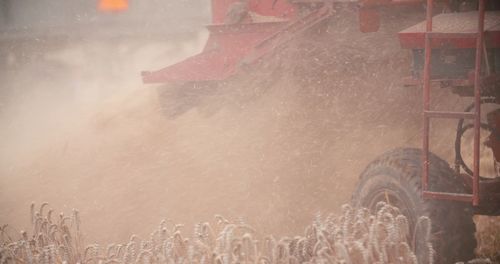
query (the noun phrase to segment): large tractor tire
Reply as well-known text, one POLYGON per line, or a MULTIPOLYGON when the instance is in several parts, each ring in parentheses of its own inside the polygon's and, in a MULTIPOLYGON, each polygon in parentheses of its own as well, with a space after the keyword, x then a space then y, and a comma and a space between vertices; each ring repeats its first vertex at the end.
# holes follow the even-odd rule
MULTIPOLYGON (((400 209, 401 213, 407 217, 410 224, 410 238, 411 245, 420 263, 428 263, 433 261, 429 258, 429 249, 426 244, 422 242, 424 234, 418 230, 415 233, 415 227, 420 216, 427 216, 432 222, 431 236, 428 238, 434 249, 433 259, 435 263, 454 263, 458 261, 467 261, 474 258, 474 250, 476 246, 475 233, 475 225, 472 218, 473 214, 472 204, 462 202, 424 199, 422 198, 421 189, 421 159, 422 151, 418 149, 395 149, 384 154, 367 166, 353 195, 353 202, 355 206, 374 210, 378 202, 385 202, 400 209)), ((462 181, 449 166, 447 162, 431 153, 430 157, 429 182, 430 190, 435 191, 465 193, 465 187, 462 181)))

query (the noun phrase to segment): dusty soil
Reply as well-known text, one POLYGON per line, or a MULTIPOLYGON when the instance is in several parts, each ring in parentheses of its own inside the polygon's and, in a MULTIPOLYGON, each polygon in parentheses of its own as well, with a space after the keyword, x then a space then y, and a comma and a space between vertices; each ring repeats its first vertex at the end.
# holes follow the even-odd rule
MULTIPOLYGON (((144 236, 164 218, 191 226, 194 222, 210 220, 216 213, 235 219, 240 217, 264 233, 293 234, 301 231, 317 212, 333 212, 349 200, 359 174, 370 161, 390 148, 420 145, 420 90, 401 86, 400 79, 409 72, 408 52, 400 49, 394 33, 421 20, 421 15, 415 14, 409 18, 385 21, 380 32, 371 34, 356 33, 354 14, 332 20, 328 35, 307 37, 290 45, 261 70, 237 77, 226 85, 202 97, 190 94, 170 98, 173 107, 194 103, 175 118, 165 118, 160 109, 156 88, 140 84, 139 70, 158 68, 200 49, 203 39, 176 45, 135 40, 111 43, 88 41, 44 52, 40 58, 3 74, 2 86, 10 91, 2 107, 0 138, 0 223, 14 223, 21 228, 28 226, 27 211, 31 202, 48 202, 55 208, 78 208, 85 222, 87 242, 125 241, 132 232, 144 236)), ((440 122, 433 133, 435 152, 448 159, 452 158, 453 123, 440 122)), ((437 108, 460 110, 467 101, 438 88, 435 95, 440 101, 437 108)))

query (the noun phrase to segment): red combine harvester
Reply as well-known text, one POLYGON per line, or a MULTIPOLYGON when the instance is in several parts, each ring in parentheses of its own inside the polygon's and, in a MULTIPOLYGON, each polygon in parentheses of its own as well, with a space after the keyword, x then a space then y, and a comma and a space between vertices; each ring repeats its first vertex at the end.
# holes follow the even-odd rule
POLYGON ((404 5, 426 6, 426 21, 398 33, 401 47, 412 51, 412 75, 404 80, 407 85, 421 86, 423 91, 423 149, 398 149, 387 152, 368 165, 362 174, 352 199, 355 205, 375 209, 379 202, 387 202, 399 208, 409 219, 414 250, 422 263, 428 263, 427 254, 428 247, 418 221, 420 216, 428 216, 432 221, 432 241, 438 262, 443 263, 472 259, 476 243, 474 235, 475 226, 472 218, 473 214, 500 216, 500 95, 500 2, 492 0, 472 1, 472 8, 467 11, 461 10, 468 1, 400 0, 362 0, 358 1, 310 0, 213 0, 213 25, 208 26, 210 36, 203 52, 174 65, 157 71, 143 72, 143 82, 148 83, 166 83, 187 86, 214 86, 232 76, 261 61, 291 40, 306 31, 319 26, 332 16, 336 5, 352 5, 359 8, 360 31, 365 32, 377 31, 380 26, 378 8, 383 6, 404 5), (430 140, 431 120, 440 118, 458 120, 455 144, 456 154, 454 168, 442 159, 430 152, 430 140), (460 96, 472 98, 473 104, 461 112, 436 111, 431 108, 431 89, 437 86, 450 89, 460 96), (496 175, 480 175, 480 150, 482 143, 492 151, 496 175), (473 131, 473 153, 462 153, 462 137, 466 131, 473 131), (493 105, 493 109, 486 113, 486 121, 482 121, 481 105, 493 105), (468 154, 474 158, 471 166, 465 163, 462 154, 468 154), (489 134, 486 142, 481 142, 481 131, 489 134))

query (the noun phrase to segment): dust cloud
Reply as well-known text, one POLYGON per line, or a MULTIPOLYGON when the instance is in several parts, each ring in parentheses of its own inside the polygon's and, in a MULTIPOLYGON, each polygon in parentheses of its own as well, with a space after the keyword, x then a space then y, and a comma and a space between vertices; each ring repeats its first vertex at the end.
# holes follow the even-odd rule
MULTIPOLYGON (((80 210, 87 242, 126 241, 132 232, 144 237, 164 218, 190 226, 199 221, 210 221, 216 213, 232 219, 241 218, 263 233, 292 234, 299 232, 319 212, 335 212, 341 204, 348 202, 358 176, 369 162, 382 153, 394 147, 420 146, 420 89, 402 86, 401 78, 409 73, 408 52, 400 49, 394 33, 423 19, 419 14, 409 18, 406 12, 402 23, 385 23, 379 33, 357 34, 355 16, 346 15, 332 20, 327 34, 308 36, 283 49, 264 67, 236 77, 207 95, 170 96, 170 102, 174 108, 187 104, 193 105, 174 118, 164 116, 157 91, 170 88, 142 85, 139 71, 159 68, 201 50, 205 35, 180 42, 131 40, 126 39, 109 42, 89 40, 83 43, 66 43, 53 49, 43 49, 36 60, 22 63, 2 73, 3 98, 0 129, 0 223, 14 223, 21 228, 29 226, 28 209, 31 202, 49 202, 52 207, 69 212, 73 207, 80 210)), ((432 134, 438 139, 435 151, 443 157, 451 157, 453 138, 448 136, 451 130, 432 134)), ((464 100, 439 89, 435 98, 448 98, 440 107, 462 109, 464 100)), ((444 123, 435 126, 449 126, 444 123)))

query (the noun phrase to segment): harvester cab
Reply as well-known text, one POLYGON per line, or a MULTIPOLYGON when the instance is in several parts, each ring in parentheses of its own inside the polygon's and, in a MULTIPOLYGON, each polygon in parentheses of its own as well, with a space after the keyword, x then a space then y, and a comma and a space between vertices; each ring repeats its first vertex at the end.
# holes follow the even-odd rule
POLYGON ((353 196, 353 204, 375 210, 380 202, 389 203, 399 208, 409 219, 413 246, 421 264, 433 261, 426 243, 434 243, 438 263, 449 263, 472 258, 475 245, 473 214, 500 215, 500 174, 484 176, 480 174, 480 148, 489 147, 493 153, 492 158, 498 172, 500 160, 500 113, 498 107, 500 100, 500 10, 500 2, 492 0, 465 1, 379 0, 340 1, 330 0, 275 0, 271 1, 245 0, 212 0, 213 25, 207 26, 210 33, 206 46, 202 52, 179 63, 156 71, 147 71, 142 73, 144 83, 159 83, 192 87, 211 87, 245 70, 270 56, 294 38, 307 31, 326 22, 333 14, 336 5, 351 5, 359 9, 359 29, 363 32, 374 32, 380 28, 380 16, 378 10, 381 6, 412 5, 426 11, 426 21, 401 31, 398 35, 401 47, 411 51, 412 66, 409 77, 404 80, 405 85, 418 87, 423 90, 422 135, 422 149, 402 148, 387 152, 368 165, 362 174, 353 196), (430 152, 430 142, 431 120, 440 118, 458 120, 455 144, 456 155, 454 169, 443 159, 430 152), (450 88, 455 94, 472 99, 472 104, 463 111, 435 111, 431 104, 431 89, 450 88), (473 130, 472 165, 464 163, 461 140, 465 132, 473 130), (426 216, 432 220, 432 238, 426 237, 419 230, 419 216, 426 216), (495 105, 494 109, 487 114, 487 122, 482 121, 481 107, 485 104, 495 105), (489 132, 488 140, 481 142, 481 130, 489 132))

